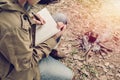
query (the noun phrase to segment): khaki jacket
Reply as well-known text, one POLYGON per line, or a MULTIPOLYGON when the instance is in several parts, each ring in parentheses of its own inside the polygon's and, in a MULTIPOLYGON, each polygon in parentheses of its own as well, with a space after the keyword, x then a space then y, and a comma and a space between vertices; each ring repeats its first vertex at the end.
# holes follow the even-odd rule
POLYGON ((56 40, 53 38, 51 38, 43 43, 42 43, 38 46, 35 48, 31 47, 31 41, 32 43, 31 36, 31 27, 29 22, 27 13, 16 3, 11 0, 0 0, 0 80, 40 80, 40 73, 38 68, 38 64, 39 60, 43 58, 43 54, 44 56, 48 56, 51 50, 56 44, 56 40))

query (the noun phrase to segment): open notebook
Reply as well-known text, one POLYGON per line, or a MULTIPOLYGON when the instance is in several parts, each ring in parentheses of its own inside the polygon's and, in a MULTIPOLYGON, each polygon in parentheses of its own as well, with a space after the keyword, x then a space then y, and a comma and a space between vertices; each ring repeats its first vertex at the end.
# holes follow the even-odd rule
POLYGON ((43 42, 48 39, 54 35, 58 32, 61 31, 57 29, 57 24, 56 23, 47 9, 48 8, 44 8, 37 13, 40 14, 41 16, 46 22, 45 24, 41 26, 39 25, 38 24, 36 28, 35 41, 35 45, 39 45, 38 44, 43 42))

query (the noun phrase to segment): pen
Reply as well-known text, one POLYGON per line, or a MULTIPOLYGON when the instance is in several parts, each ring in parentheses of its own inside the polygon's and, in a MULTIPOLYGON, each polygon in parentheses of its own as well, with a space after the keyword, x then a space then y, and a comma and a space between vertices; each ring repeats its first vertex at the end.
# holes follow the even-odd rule
POLYGON ((32 11, 32 15, 36 18, 35 19, 40 21, 40 17, 39 19, 38 16, 36 16, 32 11))

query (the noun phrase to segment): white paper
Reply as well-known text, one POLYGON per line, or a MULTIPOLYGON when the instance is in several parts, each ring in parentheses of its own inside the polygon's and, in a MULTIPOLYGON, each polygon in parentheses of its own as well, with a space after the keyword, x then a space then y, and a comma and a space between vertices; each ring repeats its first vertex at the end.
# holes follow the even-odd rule
POLYGON ((39 45, 38 44, 43 42, 54 35, 58 32, 61 31, 57 29, 57 24, 56 23, 47 9, 48 8, 45 8, 43 9, 37 13, 40 14, 43 19, 44 19, 46 23, 43 25, 41 27, 39 24, 36 28, 35 41, 35 45, 39 45))

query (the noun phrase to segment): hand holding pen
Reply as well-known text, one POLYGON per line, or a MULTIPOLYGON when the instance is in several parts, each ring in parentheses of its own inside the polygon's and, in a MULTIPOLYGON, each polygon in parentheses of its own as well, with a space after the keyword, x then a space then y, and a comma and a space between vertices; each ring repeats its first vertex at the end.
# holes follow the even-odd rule
POLYGON ((34 14, 32 11, 33 19, 34 20, 36 24, 41 25, 45 24, 45 20, 38 14, 34 14))

